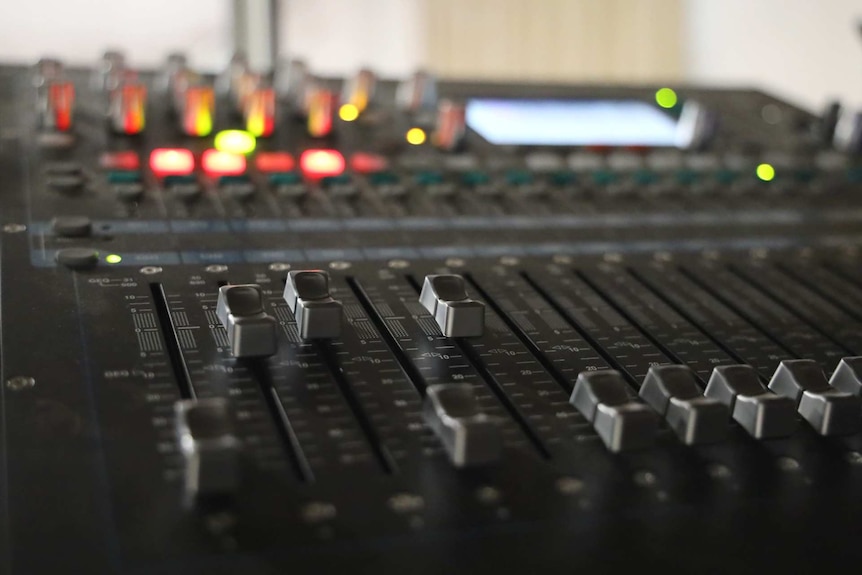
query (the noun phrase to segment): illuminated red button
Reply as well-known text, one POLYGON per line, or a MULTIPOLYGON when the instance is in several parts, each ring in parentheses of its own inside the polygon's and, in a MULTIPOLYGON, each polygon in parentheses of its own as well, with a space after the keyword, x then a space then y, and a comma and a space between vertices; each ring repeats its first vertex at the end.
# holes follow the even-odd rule
POLYGON ((108 170, 131 171, 140 169, 140 162, 138 154, 133 151, 120 151, 118 152, 105 152, 100 157, 99 163, 101 168, 108 170))
POLYGON ((381 172, 388 169, 388 162, 386 158, 377 154, 358 152, 353 155, 350 160, 351 169, 357 173, 366 174, 381 172))
POLYGON ((220 176, 242 175, 246 170, 246 159, 243 155, 212 149, 208 149, 203 153, 201 162, 203 170, 209 175, 220 176))
POLYGON ((300 158, 300 167, 305 177, 312 180, 316 180, 326 177, 337 176, 344 172, 345 168, 345 160, 341 153, 335 150, 317 149, 314 149, 303 152, 300 158))
POLYGON ((292 155, 285 152, 259 152, 255 158, 255 163, 257 170, 264 173, 281 172, 291 172, 295 167, 295 161, 292 155))
POLYGON ((184 149, 160 148, 152 151, 150 157, 150 169, 159 176, 174 175, 187 175, 192 173, 195 167, 194 156, 190 150, 184 149))

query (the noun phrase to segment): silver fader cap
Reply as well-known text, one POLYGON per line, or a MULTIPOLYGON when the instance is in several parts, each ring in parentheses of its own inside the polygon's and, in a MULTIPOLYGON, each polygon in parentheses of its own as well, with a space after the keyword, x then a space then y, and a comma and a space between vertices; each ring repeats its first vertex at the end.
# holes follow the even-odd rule
POLYGON ((202 400, 188 400, 178 401, 175 405, 175 429, 185 464, 185 492, 188 497, 206 497, 230 495, 238 490, 240 482, 240 463, 241 443, 234 434, 232 416, 228 402, 223 398, 211 398, 202 400))
POLYGON ((442 442, 451 461, 457 467, 476 466, 495 462, 501 457, 502 445, 499 420, 480 412, 472 388, 469 384, 438 384, 427 387, 422 416, 442 442))
POLYGON ((859 398, 831 387, 827 382, 818 364, 811 360, 784 360, 778 367, 769 384, 769 389, 780 395, 790 398, 796 403, 798 413, 811 425, 818 434, 826 436, 851 434, 858 430, 860 417, 860 403, 859 398))
POLYGON ((222 286, 219 290, 216 314, 226 331, 233 357, 258 357, 275 355, 277 346, 276 327, 276 320, 264 312, 262 294, 260 286, 254 284, 222 286))
POLYGON ((342 304, 331 297, 330 290, 330 275, 324 270, 297 270, 289 272, 283 294, 284 298, 295 317, 300 337, 306 339, 336 338, 341 334, 342 320, 342 304))
POLYGON ((837 390, 857 396, 862 396, 862 355, 855 357, 847 357, 842 359, 829 381, 830 385, 837 390))
POLYGON ((729 415, 727 407, 716 399, 703 396, 691 368, 681 365, 663 365, 650 368, 639 391, 640 397, 651 407, 665 418, 669 426, 685 445, 691 445, 717 442, 724 438, 727 431, 729 415))
POLYGON ((426 275, 419 300, 422 306, 426 308, 434 318, 444 336, 449 337, 478 337, 484 333, 484 323, 485 307, 483 303, 468 297, 465 281, 462 276, 454 274, 443 274, 439 275, 426 275))
POLYGON ((706 396, 718 400, 730 409, 733 419, 755 439, 765 439, 785 437, 793 433, 796 427, 796 406, 793 400, 771 393, 760 381, 753 367, 746 365, 728 365, 714 368, 705 392, 706 396))
POLYGON ((595 430, 610 451, 619 452, 648 447, 653 443, 658 427, 658 419, 655 413, 647 406, 635 399, 622 375, 613 369, 580 373, 569 402, 585 417, 591 422, 595 430))

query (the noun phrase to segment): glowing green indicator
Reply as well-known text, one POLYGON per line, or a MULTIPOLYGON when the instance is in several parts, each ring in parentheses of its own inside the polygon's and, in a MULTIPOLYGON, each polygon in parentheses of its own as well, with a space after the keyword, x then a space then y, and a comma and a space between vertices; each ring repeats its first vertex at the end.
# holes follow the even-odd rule
POLYGON ((110 254, 105 257, 105 261, 109 264, 117 264, 121 262, 122 261, 122 257, 120 255, 116 254, 110 254))
POLYGON ((757 166, 756 170, 756 174, 759 179, 765 182, 772 181, 775 177, 775 169, 771 164, 763 163, 757 166))
POLYGON ((660 89, 656 93, 655 98, 658 105, 663 108, 668 109, 672 108, 677 105, 678 99, 677 94, 673 89, 665 87, 660 89))
POLYGON ((220 151, 244 155, 253 152, 256 146, 256 141, 254 136, 248 132, 241 130, 225 130, 216 134, 214 141, 215 148, 220 151))

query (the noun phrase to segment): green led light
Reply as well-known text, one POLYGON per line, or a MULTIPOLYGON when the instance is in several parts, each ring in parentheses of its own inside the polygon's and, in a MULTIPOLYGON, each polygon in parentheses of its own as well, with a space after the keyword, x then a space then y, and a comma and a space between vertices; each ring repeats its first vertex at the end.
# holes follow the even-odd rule
POLYGON ((254 136, 248 132, 241 130, 224 130, 215 135, 214 146, 219 151, 245 155, 253 152, 256 146, 256 141, 254 136))
POLYGON ((756 170, 756 174, 759 179, 765 182, 772 181, 775 177, 775 170, 773 166, 766 163, 762 163, 757 166, 756 170))
POLYGON ((678 100, 677 94, 673 89, 665 87, 658 90, 655 96, 656 103, 661 107, 667 109, 673 108, 677 104, 678 100))
POLYGON ((120 255, 116 254, 110 254, 105 257, 105 259, 106 263, 111 264, 117 264, 121 262, 122 261, 122 257, 120 255))

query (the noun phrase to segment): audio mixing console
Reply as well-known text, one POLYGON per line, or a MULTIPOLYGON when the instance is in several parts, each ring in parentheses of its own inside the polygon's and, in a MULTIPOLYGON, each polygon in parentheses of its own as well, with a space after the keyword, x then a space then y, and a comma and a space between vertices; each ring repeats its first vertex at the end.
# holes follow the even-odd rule
POLYGON ((316 77, 298 60, 281 64, 272 75, 256 74, 240 56, 216 77, 197 73, 180 54, 155 73, 135 71, 118 52, 108 52, 92 70, 70 69, 48 58, 31 68, 0 66, 0 311, 3 315, 0 413, 0 573, 441 573, 639 571, 801 572, 847 567, 858 558, 862 493, 862 162, 862 118, 833 107, 818 116, 756 91, 661 87, 521 85, 439 81, 422 71, 401 82, 378 79, 369 69, 343 81, 316 77))

